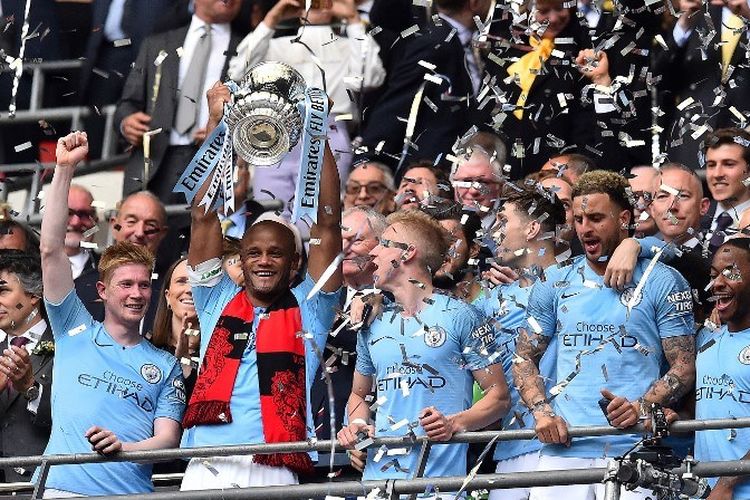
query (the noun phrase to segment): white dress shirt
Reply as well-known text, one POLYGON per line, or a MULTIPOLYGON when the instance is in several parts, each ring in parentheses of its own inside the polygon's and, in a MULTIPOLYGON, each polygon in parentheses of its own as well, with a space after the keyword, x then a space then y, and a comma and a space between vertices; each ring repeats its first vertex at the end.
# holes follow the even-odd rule
MULTIPOLYGON (((211 25, 211 51, 203 85, 203 91, 199 94, 205 97, 205 92, 217 81, 221 80, 222 70, 224 68, 226 55, 231 37, 231 29, 228 23, 211 25)), ((179 65, 178 88, 181 88, 196 46, 200 38, 204 33, 205 22, 194 14, 182 47, 182 52, 179 65)), ((182 135, 172 128, 170 135, 170 145, 188 145, 193 143, 193 138, 189 132, 182 135)), ((200 128, 205 127, 209 117, 207 100, 203 97, 200 101, 200 108, 196 126, 200 128)))
POLYGON ((721 202, 717 202, 716 210, 713 216, 711 224, 711 233, 716 226, 718 217, 725 212, 732 216, 733 222, 729 228, 732 229, 737 229, 739 221, 746 210, 750 208, 750 199, 733 207, 725 207, 721 202))
MULTIPOLYGON (((360 22, 346 25, 346 37, 338 37, 328 25, 301 27, 298 33, 299 39, 310 48, 319 60, 325 73, 327 94, 333 99, 334 103, 331 115, 335 117, 341 114, 355 113, 356 109, 346 91, 347 87, 356 92, 377 87, 385 81, 385 70, 379 57, 379 47, 372 37, 365 32, 364 27, 360 22)), ((275 31, 262 22, 238 45, 238 55, 230 61, 229 77, 238 82, 248 69, 253 65, 263 61, 279 61, 290 65, 301 74, 308 86, 323 88, 322 76, 309 51, 301 43, 291 43, 296 37, 289 36, 273 38, 275 31)))
POLYGON ((90 257, 90 253, 84 250, 73 256, 68 256, 71 266, 72 275, 74 280, 78 278, 82 273, 85 268, 88 261, 90 257))

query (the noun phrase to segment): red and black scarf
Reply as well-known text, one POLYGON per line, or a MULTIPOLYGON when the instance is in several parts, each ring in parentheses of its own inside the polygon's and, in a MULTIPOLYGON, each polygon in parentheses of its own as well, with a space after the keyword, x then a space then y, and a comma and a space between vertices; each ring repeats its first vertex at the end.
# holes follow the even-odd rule
MULTIPOLYGON (((266 310, 267 317, 261 318, 258 324, 256 339, 257 364, 263 433, 266 443, 302 441, 307 439, 306 426, 307 407, 304 339, 299 334, 302 330, 301 313, 296 299, 291 292, 286 292, 266 310)), ((241 290, 225 307, 212 333, 193 393, 184 417, 183 425, 186 429, 196 425, 226 424, 232 422, 230 400, 243 353, 252 334, 254 307, 245 291, 241 290)), ((312 471, 312 462, 307 453, 254 454, 254 463, 273 466, 285 466, 296 473, 308 473, 312 471)))

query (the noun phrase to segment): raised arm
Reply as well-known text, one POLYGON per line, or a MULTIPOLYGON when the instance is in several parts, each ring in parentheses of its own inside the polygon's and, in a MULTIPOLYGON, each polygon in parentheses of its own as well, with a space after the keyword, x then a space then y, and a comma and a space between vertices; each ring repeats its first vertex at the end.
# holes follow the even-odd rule
MULTIPOLYGON (((311 227, 311 240, 308 262, 308 271, 310 275, 316 282, 341 251, 342 247, 341 230, 341 212, 340 183, 336 164, 328 144, 326 142, 321 180, 317 218, 317 223, 311 227)), ((342 282, 341 263, 338 268, 322 288, 325 292, 337 291, 340 287, 342 282)))
MULTIPOLYGON (((216 211, 205 211, 205 206, 198 206, 208 188, 211 177, 210 175, 207 181, 199 190, 194 199, 191 209, 191 235, 188 253, 188 264, 193 267, 214 258, 220 258, 222 254, 222 234, 219 220, 216 211)), ((208 90, 207 95, 209 110, 209 119, 206 129, 207 136, 215 129, 222 117, 224 104, 230 102, 231 94, 228 87, 217 81, 212 88, 208 90)))
POLYGON ((49 301, 53 303, 61 302, 74 286, 70 262, 64 251, 64 246, 68 217, 68 193, 76 165, 85 158, 88 152, 88 144, 86 132, 73 132, 58 140, 56 152, 56 165, 51 185, 45 191, 45 205, 42 222, 40 243, 44 296, 49 301))

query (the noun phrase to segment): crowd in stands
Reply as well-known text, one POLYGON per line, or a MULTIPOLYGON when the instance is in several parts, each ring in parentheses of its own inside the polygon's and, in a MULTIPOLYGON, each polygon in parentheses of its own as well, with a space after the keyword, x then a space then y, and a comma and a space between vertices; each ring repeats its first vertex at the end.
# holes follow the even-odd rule
MULTIPOLYGON (((80 105, 92 108, 81 132, 53 119, 34 125, 0 126, 2 164, 41 160, 53 146, 55 166, 40 193, 43 223, 37 229, 6 204, 0 215, 0 456, 97 452, 108 457, 127 451, 333 439, 348 450, 333 457, 303 452, 212 457, 157 464, 114 462, 52 466, 45 480, 44 499, 151 492, 153 472, 180 471, 183 491, 254 487, 338 480, 465 476, 484 456, 483 471, 514 472, 603 467, 641 441, 639 434, 571 438, 570 427, 608 425, 623 429, 649 421, 657 404, 671 421, 750 416, 750 262, 749 3, 745 0, 501 0, 333 0, 325 2, 238 0, 2 0, 1 58, 11 71, 17 64, 80 58, 80 68, 47 75, 44 108, 80 105), (275 166, 256 165, 233 155, 234 211, 198 204, 209 185, 204 182, 190 206, 174 186, 208 136, 214 133, 249 67, 275 60, 288 64, 331 98, 314 223, 291 221, 303 144, 298 144, 275 166), (119 151, 127 154, 121 200, 98 200, 77 177, 81 165, 100 156, 106 121, 100 109, 112 104, 119 151), (535 429, 534 440, 498 442, 491 453, 449 441, 456 433, 488 429, 535 429), (419 446, 368 447, 370 437, 425 435, 434 442, 423 471, 418 471, 419 446), (105 221, 101 207, 114 209, 105 221)), ((724 428, 674 438, 675 449, 703 461, 746 459, 750 454, 750 430, 724 428)), ((604 499, 604 484, 491 490, 490 499, 604 499)), ((0 107, 23 109, 32 95, 29 76, 0 73, 0 107)), ((711 478, 713 500, 750 498, 750 482, 741 477, 711 478)), ((0 468, 1 482, 39 482, 33 466, 0 468)), ((652 493, 637 487, 620 498, 645 500, 652 493)), ((453 494, 429 489, 423 498, 453 498, 453 494)))

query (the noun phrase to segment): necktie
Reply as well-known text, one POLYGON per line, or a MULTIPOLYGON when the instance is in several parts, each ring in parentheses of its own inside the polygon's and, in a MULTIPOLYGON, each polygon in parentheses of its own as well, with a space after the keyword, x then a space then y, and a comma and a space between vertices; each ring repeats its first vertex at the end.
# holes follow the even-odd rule
POLYGON ((28 338, 20 336, 16 336, 16 337, 11 338, 10 343, 12 346, 21 347, 25 346, 30 340, 28 338))
POLYGON ((518 108, 512 113, 520 120, 523 118, 524 110, 522 109, 525 104, 528 94, 537 74, 554 49, 554 41, 547 39, 543 39, 539 40, 533 37, 529 39, 533 50, 523 56, 517 61, 510 65, 507 69, 508 74, 512 76, 517 75, 519 80, 518 84, 521 89, 521 93, 516 104, 518 108))
POLYGON ((725 231, 733 222, 733 218, 727 212, 723 212, 716 220, 716 226, 709 243, 709 248, 712 254, 722 245, 726 237, 725 231))
POLYGON ((465 62, 471 80, 473 93, 475 96, 478 92, 481 84, 481 75, 482 71, 481 58, 478 51, 478 48, 474 47, 472 43, 473 37, 464 46, 465 62))
POLYGON ((743 32, 741 29, 744 25, 741 17, 735 14, 730 14, 722 25, 721 35, 722 45, 722 74, 725 75, 735 49, 743 32))
POLYGON ((211 25, 205 25, 203 34, 196 45, 181 87, 176 115, 174 125, 178 133, 186 134, 196 125, 204 83, 207 66, 211 49, 211 25))

